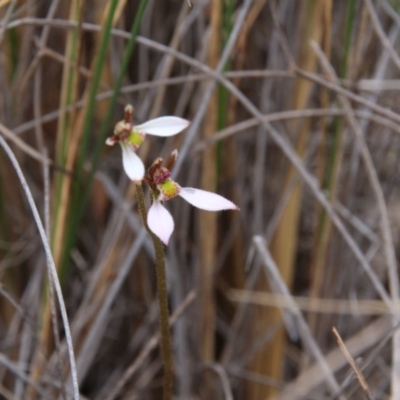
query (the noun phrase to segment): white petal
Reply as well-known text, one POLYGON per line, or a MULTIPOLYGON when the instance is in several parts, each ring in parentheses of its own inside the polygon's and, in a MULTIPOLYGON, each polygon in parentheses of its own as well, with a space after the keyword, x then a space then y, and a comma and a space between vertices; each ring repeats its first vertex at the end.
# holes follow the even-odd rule
POLYGON ((134 127, 134 129, 142 133, 165 137, 174 135, 180 132, 188 126, 189 126, 190 122, 184 119, 178 117, 172 116, 165 116, 150 120, 143 124, 134 127))
POLYGON ((174 222, 172 217, 168 210, 162 205, 160 201, 154 201, 148 212, 147 221, 149 227, 152 232, 161 239, 162 242, 167 245, 174 228, 174 222))
POLYGON ((107 138, 105 143, 110 146, 113 146, 116 142, 115 138, 113 137, 109 137, 107 138))
POLYGON ((127 175, 131 180, 136 181, 140 181, 144 178, 145 169, 143 163, 130 146, 124 143, 121 143, 122 152, 123 158, 123 166, 127 175))
POLYGON ((236 205, 229 200, 217 194, 210 192, 198 189, 190 188, 181 188, 179 195, 192 205, 198 208, 209 211, 217 211, 231 209, 236 210, 240 209, 236 205))

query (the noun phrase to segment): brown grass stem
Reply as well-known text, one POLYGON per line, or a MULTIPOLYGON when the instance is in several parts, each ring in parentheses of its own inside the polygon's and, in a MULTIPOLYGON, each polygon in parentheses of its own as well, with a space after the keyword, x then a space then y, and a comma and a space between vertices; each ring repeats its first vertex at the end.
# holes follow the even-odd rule
MULTIPOLYGON (((292 73, 296 76, 309 80, 335 92, 342 94, 359 104, 363 105, 380 114, 394 121, 400 122, 400 117, 397 113, 386 107, 370 102, 361 96, 350 91, 330 81, 325 79, 317 74, 306 71, 297 66, 293 66, 292 73)), ((226 85, 224 78, 221 74, 207 67, 206 65, 195 59, 186 55, 179 51, 171 49, 164 45, 153 40, 138 35, 137 42, 140 44, 153 49, 173 55, 178 59, 201 70, 208 75, 215 78, 218 82, 226 86, 234 96, 236 91, 231 91, 230 85, 226 85)), ((46 25, 46 20, 37 18, 22 18, 7 25, 7 29, 18 27, 24 25, 46 25)), ((77 24, 70 21, 54 19, 49 26, 64 28, 73 28, 77 24)), ((101 27, 99 25, 88 23, 82 23, 82 29, 89 31, 99 31, 101 27)), ((111 30, 113 35, 128 39, 130 34, 115 28, 111 30)))
POLYGON ((337 340, 338 344, 346 359, 356 375, 358 380, 368 399, 372 400, 373 398, 370 392, 368 384, 360 368, 354 359, 351 355, 335 326, 332 330, 337 340))
MULTIPOLYGON (((358 331, 344 341, 345 345, 349 350, 351 357, 356 358, 360 356, 367 349, 373 346, 379 348, 381 344, 386 342, 391 335, 387 333, 391 326, 391 319, 387 317, 381 317, 358 331)), ((283 400, 298 400, 303 399, 306 394, 326 380, 326 378, 322 371, 319 363, 316 362, 304 370, 299 376, 289 383, 276 399, 283 400)), ((347 365, 347 360, 344 356, 340 348, 336 348, 326 354, 325 358, 330 370, 334 373, 347 365)))
MULTIPOLYGON (((179 58, 183 61, 193 66, 198 67, 224 85, 232 95, 237 97, 242 105, 263 125, 269 134, 272 140, 282 151, 296 168, 301 177, 302 177, 316 198, 325 209, 336 227, 358 260, 379 294, 384 301, 392 308, 391 302, 385 289, 372 269, 368 261, 359 248, 340 219, 336 217, 333 207, 327 199, 325 195, 318 187, 315 178, 308 172, 303 163, 286 138, 279 133, 269 122, 264 120, 261 113, 255 105, 236 87, 219 73, 212 70, 203 64, 179 52, 169 49, 165 46, 154 42, 145 38, 138 37, 138 42, 148 45, 153 48, 174 53, 179 58)), ((315 82, 319 83, 323 86, 329 88, 338 93, 342 93, 348 96, 348 98, 358 102, 381 114, 386 116, 394 121, 400 120, 400 116, 391 110, 366 101, 359 96, 342 88, 336 84, 321 78, 315 74, 309 73, 296 67, 295 71, 298 75, 315 82)), ((178 161, 186 157, 190 148, 183 149, 183 147, 180 152, 180 157, 178 161)), ((174 167, 175 176, 179 171, 178 163, 174 167)))
MULTIPOLYGON (((389 214, 384 193, 379 180, 379 177, 373 162, 372 156, 364 139, 363 133, 352 111, 351 102, 344 96, 338 95, 347 113, 348 122, 354 133, 357 142, 360 149, 372 190, 373 190, 381 217, 380 222, 383 240, 383 248, 387 266, 390 292, 393 302, 397 302, 400 296, 399 277, 397 269, 397 262, 395 249, 390 224, 389 214)), ((399 383, 400 369, 399 363, 400 357, 399 347, 400 339, 400 334, 397 330, 393 337, 392 386, 392 399, 397 399, 400 394, 400 387, 399 383)), ((332 81, 337 83, 337 77, 333 68, 329 63, 320 48, 313 41, 311 45, 319 57, 323 67, 332 81)), ((393 322, 396 326, 398 322, 398 314, 395 312, 393 322)))
POLYGON ((161 338, 160 342, 161 352, 164 368, 164 387, 163 400, 171 400, 173 392, 173 372, 172 349, 172 344, 169 323, 168 296, 165 262, 164 248, 162 243, 158 237, 152 233, 147 224, 147 214, 143 192, 141 183, 135 183, 139 210, 143 223, 153 242, 156 258, 156 269, 157 291, 157 295, 159 307, 159 313, 161 333, 161 338))
MULTIPOLYGON (((138 355, 134 360, 131 365, 127 368, 122 377, 113 390, 108 396, 105 400, 113 400, 120 392, 124 386, 133 375, 133 374, 137 372, 151 353, 152 350, 157 346, 160 341, 160 334, 157 332, 152 336, 144 346, 138 355)), ((174 312, 169 319, 170 326, 174 325, 191 304, 192 304, 196 297, 196 292, 191 290, 179 306, 174 312)))
POLYGON ((32 195, 25 179, 24 175, 14 154, 2 136, 0 134, 0 144, 9 157, 18 176, 33 214, 43 245, 46 254, 47 262, 52 280, 49 284, 54 284, 55 290, 59 304, 60 310, 65 332, 65 337, 67 344, 68 354, 70 363, 73 389, 73 396, 74 400, 79 400, 79 390, 73 346, 72 338, 65 305, 61 288, 57 273, 57 271, 50 248, 45 230, 42 223, 32 195))
POLYGON ((266 270, 265 270, 270 286, 285 296, 292 310, 292 317, 296 320, 298 332, 303 342, 304 348, 308 350, 309 354, 315 358, 324 374, 330 389, 334 396, 338 395, 341 400, 343 397, 339 395, 340 391, 339 385, 321 350, 318 345, 313 336, 308 325, 293 299, 290 292, 281 275, 279 269, 265 245, 263 238, 260 236, 255 235, 253 238, 253 242, 266 270))
MULTIPOLYGON (((173 399, 279 400, 368 398, 353 371, 363 371, 372 398, 400 400, 400 275, 397 250, 400 246, 400 78, 400 53, 397 44, 400 28, 395 2, 314 0, 302 2, 253 0, 180 3, 175 7, 168 2, 112 0, 102 2, 49 0, 44 8, 41 1, 0 0, 0 135, 13 152, 34 199, 49 242, 62 248, 62 257, 50 247, 53 264, 48 262, 35 220, 12 164, 0 146, 0 311, 1 324, 0 399, 72 399, 74 395, 66 334, 55 287, 48 284, 46 268, 59 267, 75 354, 76 376, 80 399, 163 399, 164 375, 154 245, 139 216, 135 184, 125 175, 120 146, 105 147, 103 137, 112 135, 112 121, 120 120, 127 102, 134 107, 133 127, 161 116, 178 116, 193 122, 188 130, 167 139, 147 137, 137 153, 145 164, 179 149, 179 162, 172 171, 180 185, 218 193, 239 205, 242 213, 207 213, 194 210, 180 197, 166 204, 178 228, 164 248, 172 355, 173 399), (336 326, 348 354, 339 349, 331 329, 336 326), (318 44, 320 55, 309 45, 312 39, 318 44), (186 306, 186 312, 174 318, 186 306)), ((149 189, 142 184, 147 215, 152 212, 149 189)))

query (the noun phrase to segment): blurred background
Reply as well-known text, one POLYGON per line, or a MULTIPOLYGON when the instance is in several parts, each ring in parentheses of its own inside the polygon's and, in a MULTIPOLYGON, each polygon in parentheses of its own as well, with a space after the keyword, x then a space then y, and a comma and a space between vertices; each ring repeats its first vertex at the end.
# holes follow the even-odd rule
MULTIPOLYGON (((125 104, 133 104, 135 124, 163 115, 176 115, 192 121, 190 128, 171 138, 148 137, 138 153, 146 165, 178 148, 180 156, 172 174, 180 185, 214 191, 236 202, 241 211, 208 212, 197 210, 178 197, 165 204, 175 219, 175 229, 166 252, 174 357, 176 399, 316 400, 327 399, 400 399, 399 284, 397 258, 400 242, 399 176, 400 2, 393 0, 239 0, 101 0, 0 0, 0 134, 12 149, 36 203, 58 271, 73 338, 80 390, 83 399, 162 399, 162 364, 158 346, 159 321, 156 295, 154 250, 138 214, 134 185, 123 172, 120 148, 104 146, 116 123, 123 118, 125 104)), ((0 151, 0 397, 6 399, 72 399, 64 326, 48 278, 46 254, 25 192, 7 153, 0 151)))

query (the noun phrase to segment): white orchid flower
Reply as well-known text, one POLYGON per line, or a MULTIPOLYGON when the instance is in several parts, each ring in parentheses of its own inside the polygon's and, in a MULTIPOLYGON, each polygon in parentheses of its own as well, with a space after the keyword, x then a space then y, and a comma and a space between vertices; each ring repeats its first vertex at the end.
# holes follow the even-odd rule
POLYGON ((139 125, 134 126, 131 122, 133 108, 129 104, 125 109, 125 119, 117 123, 114 130, 114 134, 106 140, 106 145, 113 145, 118 142, 121 146, 122 150, 123 164, 124 169, 129 178, 134 181, 140 181, 144 178, 145 170, 143 163, 136 153, 136 152, 145 139, 146 134, 164 137, 172 136, 179 133, 184 129, 189 126, 190 122, 181 118, 173 116, 166 116, 153 119, 139 125))
POLYGON ((169 200, 177 196, 179 196, 197 208, 209 211, 234 210, 240 209, 231 201, 217 194, 199 189, 186 187, 182 188, 170 178, 171 174, 169 170, 171 164, 175 163, 177 156, 176 150, 172 155, 171 159, 168 163, 168 168, 161 166, 162 159, 158 158, 149 171, 149 176, 144 177, 151 187, 155 198, 148 212, 147 219, 148 226, 153 233, 160 238, 163 243, 167 245, 174 228, 174 222, 172 217, 168 210, 163 206, 162 202, 169 200))

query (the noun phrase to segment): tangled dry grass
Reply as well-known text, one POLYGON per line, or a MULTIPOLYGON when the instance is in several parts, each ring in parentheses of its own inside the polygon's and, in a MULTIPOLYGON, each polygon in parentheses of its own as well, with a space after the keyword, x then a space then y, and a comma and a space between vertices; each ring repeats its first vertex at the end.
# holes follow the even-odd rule
POLYGON ((187 131, 170 139, 151 138, 138 153, 148 167, 157 156, 166 158, 176 148, 181 153, 173 173, 179 184, 217 192, 233 200, 242 210, 238 213, 211 213, 195 210, 178 198, 167 205, 175 220, 175 231, 166 252, 174 357, 176 399, 244 399, 248 400, 287 399, 400 399, 399 267, 397 258, 400 241, 399 185, 400 111, 398 99, 400 7, 396 1, 350 0, 342 3, 329 0, 213 0, 128 1, 124 0, 0 0, 0 229, 0 397, 7 399, 74 399, 74 375, 82 399, 162 399, 162 365, 158 347, 158 321, 153 248, 138 216, 134 186, 122 171, 120 150, 103 146, 127 103, 133 104, 138 123, 162 115, 176 115, 193 121, 187 131), (54 285, 57 268, 61 292, 54 285))

